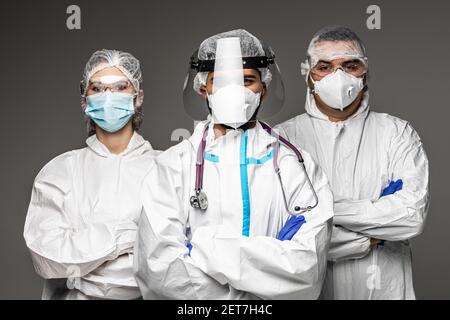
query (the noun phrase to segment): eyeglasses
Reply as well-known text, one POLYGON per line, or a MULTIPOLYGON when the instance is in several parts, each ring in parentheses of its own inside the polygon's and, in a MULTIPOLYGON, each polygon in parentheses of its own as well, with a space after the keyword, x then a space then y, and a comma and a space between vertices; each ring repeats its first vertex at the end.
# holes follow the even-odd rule
POLYGON ((320 77, 324 77, 334 72, 338 69, 341 69, 346 72, 356 77, 360 77, 367 72, 367 67, 361 60, 355 59, 348 61, 344 61, 340 63, 333 63, 333 61, 326 61, 320 60, 311 70, 311 72, 320 77))

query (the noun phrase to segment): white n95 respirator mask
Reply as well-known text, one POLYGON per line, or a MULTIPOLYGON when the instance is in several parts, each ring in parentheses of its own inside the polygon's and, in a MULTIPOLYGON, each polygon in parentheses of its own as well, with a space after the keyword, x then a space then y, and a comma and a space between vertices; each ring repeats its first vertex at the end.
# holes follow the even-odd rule
POLYGON ((256 93, 244 86, 235 84, 231 84, 218 89, 212 94, 207 96, 209 104, 212 111, 212 121, 216 124, 223 124, 231 127, 235 129, 248 122, 254 114, 260 104, 261 94, 260 92, 256 93))
POLYGON ((321 99, 325 103, 332 108, 342 110, 353 102, 364 87, 363 78, 358 78, 345 72, 339 68, 333 73, 324 77, 324 78, 319 81, 315 81, 311 76, 311 81, 313 82, 314 86, 313 92, 317 94, 321 99))

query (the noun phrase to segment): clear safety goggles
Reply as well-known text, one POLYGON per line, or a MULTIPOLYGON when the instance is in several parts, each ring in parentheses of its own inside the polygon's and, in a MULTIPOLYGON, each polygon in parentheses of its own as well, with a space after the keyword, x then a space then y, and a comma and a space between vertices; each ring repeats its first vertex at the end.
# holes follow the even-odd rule
POLYGON ((356 77, 360 77, 366 73, 367 73, 367 66, 364 60, 355 58, 345 59, 341 59, 327 60, 319 60, 317 64, 311 69, 311 73, 320 77, 324 77, 329 75, 333 73, 338 69, 340 69, 347 73, 356 77))
POLYGON ((87 96, 100 93, 103 93, 107 91, 118 93, 125 93, 134 94, 134 88, 130 81, 126 77, 120 76, 101 76, 103 77, 94 78, 90 79, 89 84, 87 88, 86 94, 87 96))

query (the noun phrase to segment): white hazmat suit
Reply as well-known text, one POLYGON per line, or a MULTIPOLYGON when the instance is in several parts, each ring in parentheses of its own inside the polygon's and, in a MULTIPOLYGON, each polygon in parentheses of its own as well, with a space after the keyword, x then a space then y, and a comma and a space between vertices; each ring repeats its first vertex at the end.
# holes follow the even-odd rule
MULTIPOLYGON (((408 122, 389 115, 371 111, 369 107, 369 91, 365 90, 359 107, 356 112, 344 121, 332 122, 318 108, 311 90, 308 85, 305 108, 306 112, 278 126, 279 131, 297 146, 309 152, 314 160, 320 165, 328 177, 335 199, 333 229, 329 253, 329 262, 322 297, 326 299, 414 299, 410 245, 409 240, 422 232, 428 209, 428 161, 419 136, 408 122), (387 186, 401 179, 403 185, 400 189, 384 192, 387 186), (385 240, 380 245, 371 246, 371 238, 385 240)), ((319 73, 327 69, 323 61, 330 63, 337 58, 344 62, 357 61, 365 67, 364 80, 368 79, 368 61, 363 43, 353 31, 343 26, 326 26, 315 34, 308 48, 307 60, 302 66, 302 74, 309 78, 311 73, 319 73)), ((351 74, 353 68, 348 68, 347 72, 351 74)), ((339 82, 332 85, 339 87, 339 82)))
POLYGON ((86 140, 87 147, 79 150, 70 151, 53 159, 40 171, 35 180, 25 225, 24 236, 38 274, 46 279, 42 299, 88 299, 97 298, 120 299, 135 299, 141 296, 133 275, 133 247, 137 229, 137 222, 142 209, 139 192, 142 181, 152 164, 155 153, 150 144, 135 132, 132 137, 127 148, 119 155, 113 154, 93 135, 86 140))
MULTIPOLYGON (((240 129, 228 131, 225 136, 216 138, 211 123, 207 137, 203 189, 207 195, 209 205, 206 211, 192 208, 189 201, 194 192, 196 154, 207 121, 197 126, 192 137, 162 153, 145 179, 142 190, 143 208, 135 251, 136 278, 145 299, 171 299, 314 299, 319 296, 326 264, 326 255, 331 228, 333 199, 325 176, 307 153, 303 153, 306 167, 319 198, 319 206, 304 215, 306 220, 291 241, 280 241, 275 238, 288 217, 283 201, 281 187, 273 166, 273 147, 279 141, 264 131, 258 121, 254 128, 244 131, 240 129), (186 246, 189 241, 192 245, 191 254, 186 246)), ((279 155, 279 163, 285 192, 290 206, 312 204, 314 200, 306 182, 304 173, 293 152, 282 146, 279 155)))
POLYGON ((408 122, 389 115, 370 111, 368 103, 370 93, 366 92, 361 105, 356 113, 345 121, 334 123, 318 110, 313 97, 308 90, 306 101, 306 113, 289 120, 277 127, 279 131, 298 147, 309 152, 314 160, 319 163, 329 179, 335 200, 334 211, 333 230, 329 254, 329 264, 322 297, 329 299, 415 299, 412 278, 410 239, 422 232, 428 208, 428 161, 419 136, 408 122), (403 189, 391 195, 380 197, 383 190, 389 183, 399 179, 403 180, 403 189), (370 247, 370 238, 386 240, 383 246, 370 247))

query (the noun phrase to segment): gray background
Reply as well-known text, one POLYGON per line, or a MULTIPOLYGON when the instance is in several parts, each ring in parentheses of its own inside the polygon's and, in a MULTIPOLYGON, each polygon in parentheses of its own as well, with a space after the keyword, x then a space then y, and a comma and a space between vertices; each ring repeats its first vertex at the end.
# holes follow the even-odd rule
POLYGON ((157 149, 164 149, 176 143, 170 139, 173 129, 184 128, 192 131, 193 121, 185 114, 182 103, 182 86, 189 56, 204 38, 216 33, 236 28, 245 28, 274 47, 286 87, 285 108, 269 122, 275 124, 304 112, 305 83, 300 74, 300 65, 312 34, 325 24, 344 24, 354 29, 366 43, 371 71, 371 106, 375 111, 387 112, 410 121, 422 137, 430 160, 431 178, 431 206, 424 234, 413 241, 415 286, 418 299, 450 298, 450 255, 447 236, 450 225, 448 193, 450 151, 449 146, 450 131, 448 123, 449 111, 449 33, 450 1, 311 1, 213 1, 54 1, 11 1, 2 4, 0 21, 2 38, 1 57, 2 68, 1 93, 0 223, 1 227, 0 298, 8 299, 17 298, 33 299, 41 297, 42 280, 35 274, 22 234, 33 180, 42 166, 58 154, 84 146, 85 128, 79 104, 78 84, 86 61, 95 49, 114 48, 131 52, 141 60, 144 74, 145 116, 142 133, 157 149), (66 7, 71 4, 79 4, 82 12, 82 30, 70 32, 66 27, 66 7), (371 4, 379 4, 382 14, 382 30, 368 30, 366 26, 366 8, 371 4))

